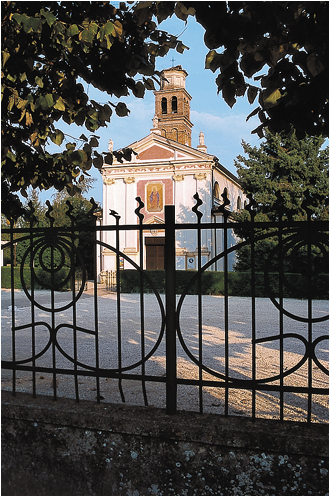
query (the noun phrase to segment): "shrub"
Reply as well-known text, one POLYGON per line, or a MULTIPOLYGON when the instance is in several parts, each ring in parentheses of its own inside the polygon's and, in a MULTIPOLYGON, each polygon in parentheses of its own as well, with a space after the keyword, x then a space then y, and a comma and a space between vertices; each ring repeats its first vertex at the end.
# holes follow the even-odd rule
MULTIPOLYGON (((228 272, 228 294, 231 296, 239 296, 248 297, 252 295, 251 272, 228 272)), ((290 298, 306 298, 308 294, 307 278, 298 273, 286 273, 284 276, 285 283, 283 287, 283 297, 290 298)), ((224 272, 219 272, 207 271, 201 274, 201 293, 205 295, 223 295, 225 290, 224 272)), ((185 291, 190 281, 195 278, 194 283, 187 290, 187 294, 197 294, 198 290, 197 271, 176 271, 176 293, 181 294, 185 291)), ((120 270, 121 291, 124 293, 136 293, 140 291, 140 272, 136 270, 120 270)), ((316 299, 328 299, 328 275, 324 274, 318 276, 316 281, 312 289, 312 296, 316 299)), ((165 289, 165 271, 156 270, 158 271, 144 271, 148 276, 160 293, 164 293, 165 289)), ((268 297, 268 293, 265 286, 264 273, 255 273, 255 297, 268 297)), ((269 273, 269 285, 272 296, 278 297, 279 293, 279 277, 278 273, 269 273)), ((143 283, 144 292, 151 292, 153 289, 145 277, 143 283)))
MULTIPOLYGON (((71 285, 69 280, 63 287, 59 286, 65 279, 69 272, 69 268, 63 268, 59 271, 54 273, 54 288, 61 291, 68 290, 71 285)), ((41 268, 35 268, 36 276, 40 281, 40 285, 35 281, 35 289, 39 289, 50 288, 51 278, 50 274, 46 272, 41 268)), ((1 267, 1 288, 11 288, 11 266, 1 267)), ((14 289, 21 289, 22 285, 20 277, 20 267, 14 267, 14 289)), ((23 276, 25 284, 27 288, 31 288, 31 274, 30 267, 23 267, 23 276)))

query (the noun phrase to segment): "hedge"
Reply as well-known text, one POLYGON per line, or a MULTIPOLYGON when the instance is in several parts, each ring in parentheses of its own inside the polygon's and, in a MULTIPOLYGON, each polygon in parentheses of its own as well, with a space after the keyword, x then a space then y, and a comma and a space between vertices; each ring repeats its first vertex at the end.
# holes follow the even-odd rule
MULTIPOLYGON (((299 273, 286 273, 284 276, 283 297, 288 298, 306 298, 308 294, 307 278, 299 273)), ((228 294, 231 296, 251 296, 251 276, 250 272, 228 272, 228 294)), ((201 276, 201 293, 205 295, 223 295, 225 291, 224 272, 205 271, 201 276)), ((140 291, 140 272, 136 270, 121 270, 120 274, 121 292, 126 293, 136 293, 140 291)), ((143 278, 143 288, 145 292, 152 292, 152 286, 148 283, 148 278, 152 281, 157 290, 163 294, 165 290, 165 271, 157 270, 153 271, 146 271, 147 278, 143 278)), ((328 299, 328 274, 322 274, 317 277, 311 290, 314 299, 328 299)), ((176 271, 176 293, 181 294, 194 276, 196 277, 196 271, 176 271)), ((264 273, 255 273, 255 297, 268 297, 267 289, 265 288, 264 277, 264 273)), ((269 273, 269 285, 273 296, 278 297, 279 293, 279 275, 276 273, 269 273)), ((188 290, 187 294, 198 294, 198 288, 197 277, 195 282, 188 290)))
MULTIPOLYGON (((40 284, 35 283, 35 289, 44 289, 50 287, 51 278, 50 274, 46 272, 41 268, 35 268, 35 273, 37 277, 40 281, 40 284)), ((2 266, 1 269, 1 288, 11 288, 11 266, 2 266)), ((54 279, 55 289, 57 289, 57 285, 59 285, 63 282, 68 275, 69 271, 69 268, 63 268, 54 274, 54 279)), ((14 267, 14 288, 18 289, 22 289, 22 284, 20 278, 20 267, 14 267)), ((31 287, 31 272, 29 267, 23 267, 23 276, 26 287, 29 288, 31 287)), ((63 286, 59 286, 57 290, 64 291, 70 289, 70 280, 63 286)))
MULTIPOLYGON (((283 298, 306 298, 308 294, 307 278, 298 273, 286 273, 284 277, 283 298)), ((251 296, 251 274, 247 272, 228 272, 228 295, 233 296, 242 296, 247 297, 251 296)), ((224 272, 205 271, 201 276, 201 290, 203 295, 223 295, 225 291, 224 272)), ((140 271, 128 270, 120 270, 120 287, 122 293, 138 293, 140 289, 140 271)), ((193 285, 189 287, 187 294, 198 294, 197 271, 176 271, 176 294, 182 294, 193 277, 197 278, 193 285)), ((143 292, 153 292, 152 286, 147 279, 152 281, 159 293, 165 293, 165 271, 156 270, 152 271, 145 271, 146 275, 143 279, 143 292)), ((328 299, 328 274, 321 274, 316 278, 313 286, 310 290, 314 299, 328 299)), ((268 297, 264 282, 264 273, 255 273, 255 297, 268 297)), ((1 288, 10 288, 11 274, 11 266, 1 267, 1 288)), ((272 295, 278 298, 279 290, 279 277, 277 273, 270 273, 268 278, 272 295)), ((39 268, 34 269, 38 277, 44 284, 35 286, 35 288, 46 288, 50 283, 50 275, 39 268)), ((69 268, 64 268, 56 274, 55 284, 64 280, 68 274, 69 268)), ((14 267, 15 288, 21 288, 19 268, 14 267)), ((31 286, 30 268, 26 267, 24 271, 24 279, 28 288, 31 286)), ((59 290, 66 290, 70 288, 70 281, 59 290)))

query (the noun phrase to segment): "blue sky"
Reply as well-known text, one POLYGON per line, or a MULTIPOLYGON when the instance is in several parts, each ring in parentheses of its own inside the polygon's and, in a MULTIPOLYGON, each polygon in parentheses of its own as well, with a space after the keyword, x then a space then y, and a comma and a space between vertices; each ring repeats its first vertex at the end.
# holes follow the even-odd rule
MULTIPOLYGON (((262 142, 255 134, 251 135, 251 131, 260 123, 255 116, 246 123, 246 117, 259 103, 249 104, 246 97, 240 97, 232 109, 222 99, 221 94, 217 95, 217 87, 215 81, 218 74, 204 68, 206 55, 208 50, 203 41, 204 29, 197 23, 193 17, 189 17, 187 24, 173 16, 161 24, 161 29, 178 36, 183 43, 189 47, 182 55, 171 49, 166 56, 157 60, 156 70, 166 69, 173 65, 172 59, 175 58, 174 65, 180 65, 189 73, 186 82, 186 88, 192 97, 191 106, 191 120, 194 125, 192 133, 192 147, 198 146, 198 134, 203 130, 208 153, 217 156, 221 164, 235 174, 234 159, 243 152, 241 144, 242 139, 253 145, 257 145, 262 142)), ((113 98, 90 87, 88 91, 89 97, 102 103, 124 101, 131 112, 128 117, 120 117, 113 115, 107 128, 100 128, 96 133, 100 138, 98 152, 107 151, 109 138, 113 140, 115 150, 125 147, 149 134, 154 114, 154 96, 153 91, 147 91, 143 99, 139 99, 133 96, 119 99, 113 98)), ((88 197, 93 196, 96 201, 102 203, 102 180, 99 172, 94 169, 89 172, 96 180, 94 188, 89 191, 88 197)), ((63 125, 61 130, 73 136, 79 137, 81 133, 87 134, 84 128, 63 125)), ((50 197, 55 191, 50 191, 40 194, 43 201, 50 197)))

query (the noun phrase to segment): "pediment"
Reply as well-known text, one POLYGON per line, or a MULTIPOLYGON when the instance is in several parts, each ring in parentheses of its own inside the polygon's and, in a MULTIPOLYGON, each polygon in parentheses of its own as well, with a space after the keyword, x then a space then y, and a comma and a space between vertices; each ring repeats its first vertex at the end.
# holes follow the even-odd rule
POLYGON ((170 159, 174 159, 174 151, 170 149, 154 144, 151 145, 151 146, 142 151, 138 153, 138 155, 137 159, 142 161, 147 160, 155 160, 170 159))
POLYGON ((183 145, 176 141, 167 139, 160 135, 157 135, 152 133, 152 134, 130 146, 138 153, 136 158, 137 162, 152 161, 156 161, 181 160, 185 161, 208 160, 213 157, 206 153, 188 146, 183 145))
MULTIPOLYGON (((149 165, 150 163, 159 164, 170 161, 186 162, 207 161, 213 160, 213 156, 202 151, 194 148, 166 138, 159 134, 151 133, 146 137, 127 146, 135 151, 136 155, 133 155, 132 162, 124 161, 122 162, 120 168, 123 164, 136 167, 135 166, 144 164, 149 165)), ((117 166, 117 162, 115 159, 112 166, 117 166)))
POLYGON ((165 224, 165 221, 159 217, 154 215, 155 216, 149 217, 147 221, 144 222, 144 224, 165 224))

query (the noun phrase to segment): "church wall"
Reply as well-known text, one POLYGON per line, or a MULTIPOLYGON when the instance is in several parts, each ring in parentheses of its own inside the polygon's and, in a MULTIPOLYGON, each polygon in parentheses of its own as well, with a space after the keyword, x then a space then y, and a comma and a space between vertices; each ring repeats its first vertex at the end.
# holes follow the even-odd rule
MULTIPOLYGON (((115 219, 109 215, 109 209, 115 210, 121 217, 120 224, 137 224, 138 220, 135 211, 137 206, 136 197, 140 196, 145 205, 141 211, 144 216, 144 223, 157 222, 153 218, 164 221, 164 206, 174 204, 176 208, 176 223, 197 223, 197 218, 192 209, 197 202, 193 197, 197 191, 203 203, 198 209, 203 215, 201 223, 222 222, 222 215, 213 216, 211 212, 213 205, 213 189, 212 178, 219 183, 219 189, 221 194, 226 187, 231 202, 230 211, 237 208, 237 198, 241 197, 242 206, 245 198, 237 185, 218 171, 212 171, 206 166, 205 170, 199 167, 190 171, 185 170, 181 172, 179 167, 169 178, 163 170, 159 175, 154 172, 149 176, 144 174, 142 179, 138 179, 138 176, 128 176, 107 181, 111 183, 104 186, 104 223, 111 225, 115 223, 115 219), (149 196, 153 186, 158 188, 160 195, 160 205, 151 206, 149 196)), ((195 231, 177 230, 176 234, 177 238, 177 270, 197 269, 197 235, 195 231)), ((202 230, 201 238, 202 254, 202 266, 223 249, 224 245, 222 232, 213 230, 202 230)), ((128 231, 120 234, 120 250, 139 265, 139 243, 137 231, 128 231)), ((116 264, 115 254, 106 249, 103 253, 103 270, 115 270, 116 264)), ((143 246, 145 251, 145 236, 163 236, 163 232, 158 228, 152 233, 148 228, 144 233, 143 246)), ((115 233, 106 233, 103 240, 115 248, 115 233)), ((209 268, 213 270, 223 270, 223 259, 209 268)), ((229 247, 237 243, 235 236, 229 232, 228 241, 229 247)), ((128 261, 122 260, 122 267, 126 269, 133 267, 128 261)), ((230 254, 229 259, 229 267, 231 268, 235 260, 235 254, 230 254)), ((144 267, 146 267, 145 253, 144 254, 144 267)), ((221 204, 223 199, 219 198, 221 204)))
MULTIPOLYGON (((155 112, 151 134, 131 145, 136 153, 133 158, 133 163, 127 162, 104 167, 104 215, 103 224, 114 224, 115 220, 109 213, 110 208, 121 216, 120 224, 137 225, 139 221, 135 213, 137 206, 136 197, 140 197, 145 206, 141 211, 144 217, 143 222, 146 226, 143 232, 143 264, 146 269, 146 237, 152 238, 148 243, 148 267, 161 266, 163 256, 160 248, 162 240, 155 238, 165 236, 161 226, 164 221, 164 205, 175 205, 177 223, 197 223, 198 218, 192 210, 196 203, 194 196, 197 192, 202 203, 198 211, 202 213, 201 223, 211 223, 222 222, 221 212, 215 214, 211 212, 223 203, 221 195, 226 187, 230 202, 229 209, 232 211, 244 206, 244 197, 234 176, 214 160, 213 156, 208 154, 204 139, 204 134, 200 131, 198 148, 191 147, 190 96, 185 87, 185 81, 188 74, 179 65, 163 71, 160 90, 154 92, 155 98, 155 112), (218 185, 217 194, 214 196, 214 184, 218 185)), ((176 235, 177 269, 197 269, 198 238, 196 231, 178 229, 176 235)), ((205 264, 224 248, 223 233, 214 229, 203 229, 201 233, 201 264, 205 264)), ((136 263, 140 264, 139 248, 140 248, 139 234, 134 231, 120 232, 120 250, 136 263)), ((103 252, 103 270, 112 270, 116 268, 116 256, 105 248, 103 252)), ((115 233, 103 233, 104 241, 115 248, 115 233)), ((228 246, 235 244, 236 240, 232 233, 228 232, 228 246)), ((224 264, 220 261, 209 268, 213 270, 222 270, 224 264)), ((120 266, 126 268, 133 267, 125 259, 120 266)), ((234 253, 229 258, 229 269, 234 261, 234 253)))

